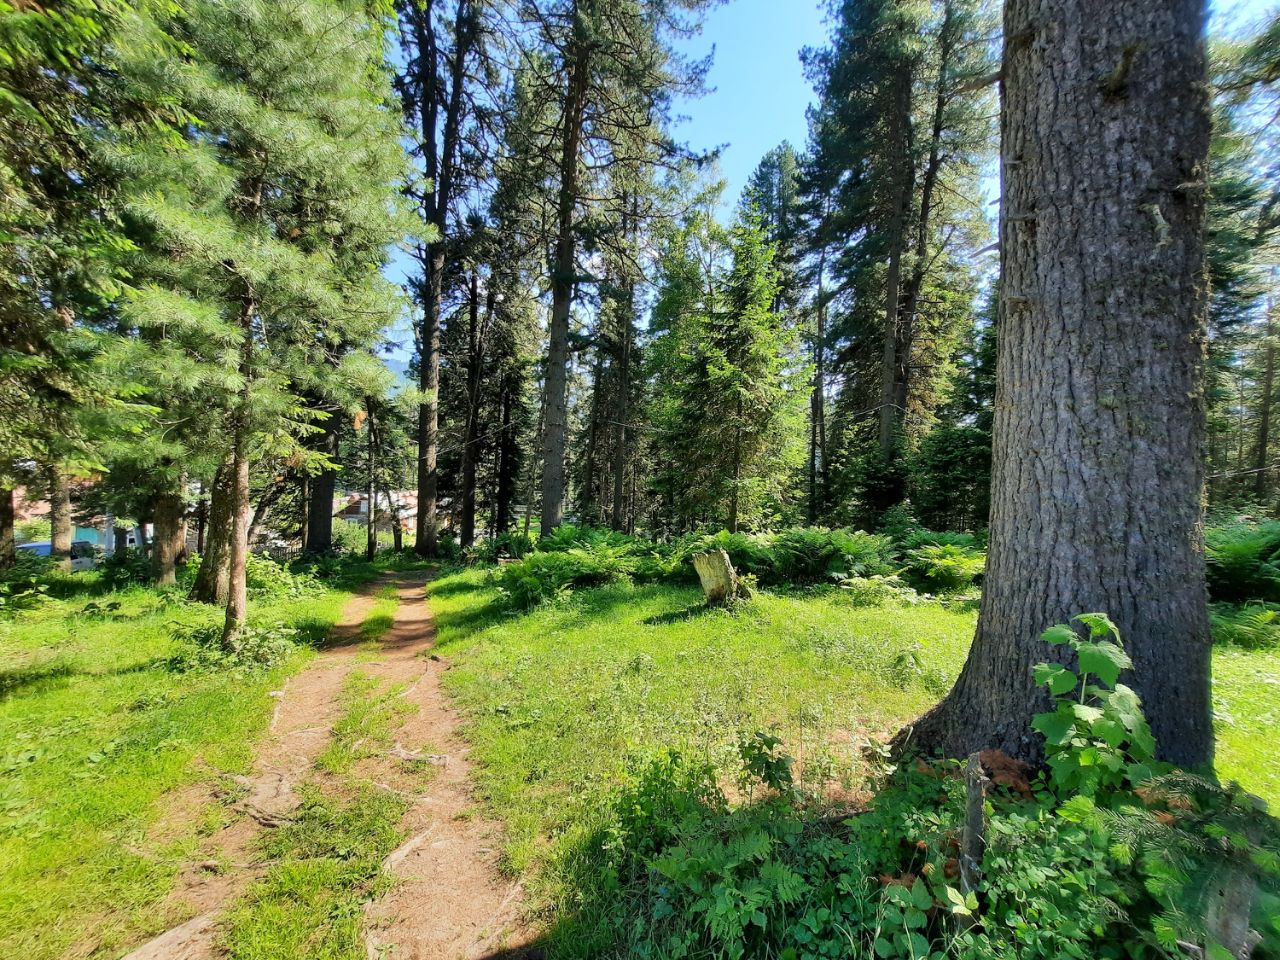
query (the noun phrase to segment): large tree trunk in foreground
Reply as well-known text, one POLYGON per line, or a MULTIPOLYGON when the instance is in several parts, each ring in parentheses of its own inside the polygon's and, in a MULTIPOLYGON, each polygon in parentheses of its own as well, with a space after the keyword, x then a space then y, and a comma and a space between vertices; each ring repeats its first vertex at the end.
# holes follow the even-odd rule
POLYGON ((46 471, 50 509, 49 516, 51 527, 51 554, 60 568, 70 570, 71 548, 74 532, 69 478, 60 468, 50 465, 46 471))
POLYGON ((12 488, 0 487, 0 570, 13 566, 16 560, 15 513, 14 492, 12 488))
POLYGON ((176 492, 170 491, 158 495, 154 498, 152 508, 154 527, 153 548, 151 558, 152 578, 157 585, 165 586, 176 584, 176 570, 185 542, 184 518, 185 502, 182 496, 176 492))
POLYGON ((194 601, 225 606, 228 596, 231 523, 232 514, 233 480, 232 464, 229 460, 218 467, 210 492, 207 530, 200 564, 189 598, 194 601))
POLYGON ((897 742, 959 756, 991 746, 1034 760, 1043 747, 1028 725, 1048 696, 1032 682, 1032 666, 1062 653, 1037 641, 1042 629, 1082 612, 1105 611, 1116 621, 1135 667, 1127 681, 1142 697, 1163 758, 1185 765, 1207 764, 1213 756, 1209 682, 1210 641, 1205 598, 1201 517, 1205 284, 1203 222, 1209 124, 1201 0, 1008 0, 1004 9, 1003 196, 1001 239, 1003 267, 990 538, 986 583, 975 642, 954 691, 897 742))

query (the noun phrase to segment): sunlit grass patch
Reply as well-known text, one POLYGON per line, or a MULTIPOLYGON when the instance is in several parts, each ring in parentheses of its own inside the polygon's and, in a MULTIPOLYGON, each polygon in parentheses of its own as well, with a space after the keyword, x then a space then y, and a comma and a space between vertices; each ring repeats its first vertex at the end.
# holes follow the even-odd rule
POLYGON ((380 873, 381 862, 401 840, 398 824, 409 803, 393 793, 366 786, 342 797, 313 783, 302 788, 303 802, 289 823, 266 834, 262 855, 273 863, 264 880, 252 887, 225 916, 222 945, 233 960, 365 960, 367 953, 362 937, 362 903, 378 894, 391 881, 380 873))
POLYGON ((359 760, 387 750, 401 718, 415 709, 401 697, 404 687, 398 684, 386 684, 357 670, 348 675, 344 684, 342 715, 334 726, 331 741, 316 762, 318 768, 333 774, 347 773, 359 760))
MULTIPOLYGON (((107 594, 92 574, 70 578, 76 587, 0 623, 0 955, 42 960, 96 948, 105 955, 180 918, 162 914, 160 905, 176 874, 181 852, 210 821, 199 813, 156 850, 148 831, 165 809, 165 795, 182 785, 249 770, 254 743, 275 706, 271 693, 312 654, 300 645, 285 664, 266 672, 174 672, 168 661, 179 649, 173 635, 181 630, 215 624, 222 615, 216 608, 179 602, 174 596, 139 586, 107 594)), ((338 618, 348 593, 328 591, 303 598, 253 604, 253 622, 291 624, 311 643, 319 641, 338 618)))

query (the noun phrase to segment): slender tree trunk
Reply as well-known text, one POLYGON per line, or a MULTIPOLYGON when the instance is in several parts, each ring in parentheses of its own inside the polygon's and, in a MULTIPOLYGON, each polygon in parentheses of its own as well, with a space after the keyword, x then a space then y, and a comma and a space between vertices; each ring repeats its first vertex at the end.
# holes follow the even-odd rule
POLYGON ((1008 0, 1004 8, 1001 250, 1003 265, 990 539, 985 588, 975 642, 954 691, 897 741, 958 756, 991 746, 1034 760, 1043 749, 1029 722, 1047 703, 1047 693, 1033 684, 1032 665, 1065 655, 1037 640, 1043 629, 1081 612, 1106 611, 1117 624, 1135 667, 1127 681, 1140 694, 1164 759, 1185 765, 1208 764, 1213 755, 1209 681, 1210 641, 1205 597, 1201 505, 1204 475, 1203 357, 1205 348, 1204 205, 1209 129, 1203 0, 1008 0))
POLYGON ((151 565, 152 580, 158 585, 166 586, 175 584, 177 567, 184 545, 184 530, 185 500, 176 490, 160 493, 152 499, 152 512, 155 526, 151 565))
POLYGON ((299 535, 300 543, 300 549, 302 553, 308 553, 308 537, 311 505, 310 500, 310 477, 304 472, 298 478, 302 515, 299 535))
POLYGON ((590 77, 588 48, 584 37, 580 5, 590 6, 591 0, 573 0, 574 37, 569 46, 567 83, 559 170, 558 223, 551 278, 552 300, 549 328, 549 345, 545 384, 545 420, 542 436, 543 477, 542 488, 541 533, 548 534, 562 523, 565 497, 565 465, 568 430, 568 384, 570 317, 576 280, 576 249, 574 223, 579 191, 580 146, 590 77))
MULTIPOLYGON (((461 464, 462 481, 461 502, 460 543, 463 548, 473 546, 475 538, 476 504, 476 467, 480 409, 481 379, 483 371, 483 334, 480 326, 479 307, 479 281, 477 271, 473 268, 470 284, 470 296, 468 330, 468 353, 466 365, 467 383, 467 403, 461 464)), ((487 294, 485 330, 491 325, 495 304, 495 292, 491 283, 487 294)))
POLYGON ((946 106, 955 94, 950 85, 951 58, 955 41, 953 0, 945 0, 942 26, 939 31, 938 73, 927 158, 920 184, 920 196, 912 267, 903 291, 901 314, 897 329, 898 336, 893 403, 900 418, 905 414, 910 394, 911 375, 917 313, 929 261, 929 241, 931 233, 933 200, 943 161, 942 149, 946 106))
POLYGON ((809 462, 809 488, 808 521, 810 525, 816 525, 821 511, 825 510, 826 495, 825 486, 821 481, 822 472, 825 468, 826 457, 825 444, 825 327, 826 314, 825 275, 826 249, 824 245, 819 256, 813 349, 814 365, 810 413, 811 421, 809 462))
POLYGON ((270 486, 265 489, 257 504, 252 511, 250 525, 248 531, 248 541, 251 546, 261 533, 266 515, 282 495, 288 482, 288 477, 281 475, 275 478, 270 486))
POLYGON ((913 177, 911 153, 911 77, 909 69, 904 65, 899 67, 895 85, 895 102, 897 135, 893 159, 894 179, 891 215, 887 230, 888 262, 884 292, 884 323, 879 420, 879 444, 882 455, 888 461, 895 457, 899 440, 899 428, 903 411, 897 406, 901 309, 901 261, 906 248, 907 208, 911 198, 913 177))
MULTIPOLYGON (((329 553, 333 548, 333 502, 336 489, 337 470, 328 468, 308 479, 307 516, 307 530, 304 550, 314 554, 329 553)), ((325 423, 324 432, 320 439, 321 449, 332 462, 337 459, 339 448, 339 430, 338 411, 332 411, 333 415, 325 423)))
POLYGON ((13 566, 16 561, 15 509, 15 493, 12 488, 0 487, 0 569, 6 569, 13 566))
POLYGON ((587 442, 585 450, 582 488, 579 492, 581 523, 595 525, 599 516, 599 500, 597 496, 597 479, 596 462, 599 445, 601 412, 604 405, 602 396, 608 389, 608 379, 605 372, 603 351, 597 349, 591 375, 593 385, 588 422, 587 442))
POLYGON ((1263 381, 1258 414, 1259 420, 1254 469, 1254 494, 1257 501, 1262 504, 1267 498, 1270 487, 1269 452, 1269 431, 1273 405, 1275 370, 1275 346, 1273 324, 1274 302, 1268 300, 1265 333, 1266 338, 1263 381))
POLYGON ((69 479, 63 470, 52 464, 46 468, 46 474, 50 507, 51 539, 51 554, 55 559, 58 567, 69 571, 71 564, 71 547, 74 534, 74 530, 69 479))
POLYGON ((419 407, 417 484, 418 504, 415 551, 431 558, 439 553, 438 465, 441 316, 448 219, 461 140, 461 121, 465 103, 462 93, 467 74, 467 61, 476 37, 475 9, 472 0, 459 0, 456 10, 454 51, 450 61, 450 83, 445 109, 442 143, 436 142, 442 96, 441 57, 437 47, 432 20, 433 2, 408 5, 418 52, 416 68, 421 126, 419 132, 429 187, 422 204, 425 222, 435 227, 438 236, 424 260, 424 292, 419 337, 421 353, 420 384, 425 400, 419 407))
POLYGON ((225 607, 229 595, 231 526, 232 522, 234 466, 229 458, 217 468, 210 492, 208 528, 200 563, 189 599, 225 607))
POLYGON ((391 521, 394 552, 400 553, 403 549, 403 531, 401 522, 400 505, 393 492, 389 489, 384 492, 387 498, 389 514, 391 521))
POLYGON ((127 553, 128 547, 127 543, 128 535, 128 528, 122 526, 118 520, 114 524, 113 532, 114 546, 113 556, 122 557, 127 553))
MULTIPOLYGON (((523 521, 523 534, 527 539, 530 534, 534 498, 536 486, 536 473, 537 467, 536 458, 530 456, 530 462, 526 485, 526 502, 525 515, 523 521)), ((539 437, 543 433, 545 425, 546 395, 544 389, 539 415, 538 432, 539 437)))
MULTIPOLYGON (((241 349, 239 370, 243 385, 237 406, 232 415, 231 496, 227 601, 222 643, 224 648, 231 648, 238 640, 247 622, 247 564, 249 525, 250 468, 248 444, 251 421, 251 389, 253 376, 254 320, 258 306, 250 287, 246 291, 241 316, 241 349)), ((255 193, 257 205, 261 203, 262 187, 260 183, 255 193)))
POLYGON ((203 495, 206 491, 201 483, 201 491, 202 495, 197 508, 196 523, 196 552, 200 555, 204 554, 209 505, 207 500, 203 495))
POLYGON ((514 402, 512 378, 509 374, 504 380, 501 396, 501 436, 498 448, 497 485, 495 501, 494 529, 497 534, 507 533, 511 526, 511 508, 516 486, 516 464, 517 450, 515 433, 513 425, 513 410, 514 402))
MULTIPOLYGON (((741 438, 742 430, 739 424, 735 428, 732 463, 732 487, 728 522, 727 526, 730 533, 737 533, 739 528, 739 496, 741 476, 741 438)), ((742 415, 742 402, 739 398, 737 406, 737 418, 740 425, 742 415)))
POLYGON ((376 445, 375 424, 372 410, 370 408, 367 427, 368 433, 367 468, 368 472, 367 496, 366 557, 371 561, 376 558, 377 548, 376 516, 377 512, 376 457, 376 445))
POLYGON ((620 320, 622 325, 618 370, 618 394, 614 428, 614 442, 612 472, 612 495, 610 525, 616 531, 624 530, 625 482, 628 460, 628 435, 627 426, 630 413, 631 371, 631 356, 633 337, 632 312, 634 308, 634 291, 629 289, 623 301, 620 320))

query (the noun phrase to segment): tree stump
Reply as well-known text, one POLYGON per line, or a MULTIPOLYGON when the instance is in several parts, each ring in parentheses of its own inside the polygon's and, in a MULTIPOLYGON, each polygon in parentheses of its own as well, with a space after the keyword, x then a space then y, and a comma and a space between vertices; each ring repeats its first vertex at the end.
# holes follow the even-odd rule
POLYGON ((713 606, 723 605, 738 597, 738 578, 727 553, 721 548, 711 551, 693 555, 693 561, 705 595, 707 604, 713 606))

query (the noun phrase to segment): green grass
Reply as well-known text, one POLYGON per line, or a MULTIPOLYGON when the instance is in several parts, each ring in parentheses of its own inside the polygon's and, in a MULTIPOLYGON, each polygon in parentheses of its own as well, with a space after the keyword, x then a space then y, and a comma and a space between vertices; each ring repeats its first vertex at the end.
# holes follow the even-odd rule
POLYGON ((334 727, 331 741, 316 762, 318 768, 331 774, 346 774, 360 760, 383 750, 390 745, 393 733, 399 725, 398 720, 413 709, 401 696, 403 685, 384 686, 377 680, 357 670, 348 675, 344 685, 344 712, 334 727))
MULTIPOLYGON (((83 954, 96 947, 104 956, 178 919, 164 914, 160 904, 172 884, 182 853, 194 847, 197 831, 216 828, 219 811, 201 815, 158 843, 150 831, 165 810, 164 795, 178 786, 249 770, 255 738, 265 726, 275 701, 268 695, 307 660, 311 652, 303 646, 283 665, 266 673, 176 672, 165 663, 178 650, 173 631, 218 622, 220 610, 177 602, 156 591, 137 587, 109 594, 91 573, 54 582, 55 598, 0 623, 0 956, 37 960, 83 954), (119 603, 110 613, 84 613, 89 603, 104 607, 119 603)), ((349 593, 333 590, 297 599, 251 604, 255 623, 283 622, 298 627, 308 641, 319 641, 337 619, 349 593)))
MULTIPOLYGON (((468 570, 444 575, 429 585, 441 653, 455 663, 445 681, 468 717, 481 795, 508 827, 506 855, 512 871, 534 868, 535 890, 553 915, 574 907, 585 876, 588 838, 600 823, 598 812, 625 775, 629 759, 669 745, 728 770, 742 735, 773 728, 796 759, 798 777, 812 791, 859 786, 862 748, 868 740, 883 740, 948 690, 963 662, 977 619, 972 606, 939 604, 854 606, 841 591, 762 593, 733 613, 705 609, 698 589, 620 584, 589 590, 523 615, 509 612, 484 571, 468 570)), ((1219 770, 1274 803, 1280 802, 1280 765, 1270 748, 1279 718, 1274 704, 1280 666, 1278 653, 1223 648, 1215 656, 1219 705, 1219 770)))
POLYGON ((409 803, 397 795, 365 785, 346 791, 313 783, 302 788, 303 803, 291 822, 266 834, 263 854, 274 863, 266 877, 233 906, 225 918, 222 945, 233 960, 366 960, 366 951, 362 936, 362 904, 385 888, 390 881, 379 873, 381 862, 401 840, 398 824, 409 803))
POLYGON ((1245 788, 1266 800, 1272 813, 1280 815, 1280 753, 1275 745, 1280 731, 1280 648, 1248 650, 1240 648, 1216 648, 1213 662, 1215 726, 1217 737, 1217 767, 1222 777, 1239 781, 1245 788))

